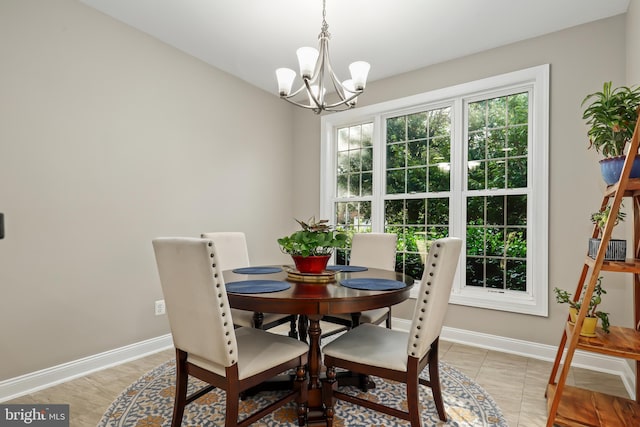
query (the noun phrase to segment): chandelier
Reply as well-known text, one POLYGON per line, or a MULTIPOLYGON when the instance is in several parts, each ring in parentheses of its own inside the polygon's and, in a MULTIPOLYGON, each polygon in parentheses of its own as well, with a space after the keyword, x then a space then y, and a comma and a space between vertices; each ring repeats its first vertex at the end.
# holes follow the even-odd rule
POLYGON ((287 68, 280 68, 276 70, 279 94, 281 98, 301 107, 313 110, 317 115, 323 111, 341 111, 353 108, 356 104, 358 96, 363 93, 370 67, 369 63, 362 61, 353 62, 349 67, 351 79, 341 82, 334 72, 330 62, 328 44, 330 37, 326 20, 326 0, 323 0, 323 19, 320 33, 318 37, 319 41, 319 51, 311 47, 302 47, 297 50, 300 74, 303 84, 293 94, 291 91, 296 74, 294 70, 287 68), (327 90, 335 92, 328 100, 327 90))

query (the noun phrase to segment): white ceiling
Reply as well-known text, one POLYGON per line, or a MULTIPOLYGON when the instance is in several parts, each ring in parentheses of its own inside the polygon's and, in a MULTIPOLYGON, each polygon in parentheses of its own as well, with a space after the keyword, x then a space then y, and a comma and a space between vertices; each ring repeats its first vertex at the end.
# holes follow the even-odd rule
MULTIPOLYGON (((358 59, 371 63, 369 82, 488 49, 626 12, 630 0, 327 0, 327 21, 332 38, 329 44, 334 71, 342 79, 348 78, 348 64, 358 59)), ((322 20, 322 0, 80 0, 87 4, 162 41, 269 92, 276 93, 275 69, 284 66, 297 70, 296 48, 303 46, 316 46, 322 20)))

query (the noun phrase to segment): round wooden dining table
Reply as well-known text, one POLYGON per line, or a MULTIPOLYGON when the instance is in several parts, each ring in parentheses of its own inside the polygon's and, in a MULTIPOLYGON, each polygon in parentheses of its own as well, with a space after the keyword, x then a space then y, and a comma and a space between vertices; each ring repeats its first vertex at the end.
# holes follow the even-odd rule
POLYGON ((228 297, 231 307, 260 313, 296 314, 308 317, 309 355, 308 359, 309 383, 308 404, 311 422, 313 412, 315 418, 322 417, 322 389, 320 380, 321 362, 320 338, 322 333, 320 325, 320 321, 324 315, 351 313, 392 306, 408 299, 414 282, 413 277, 392 271, 370 268, 363 271, 336 271, 335 276, 326 283, 309 282, 291 278, 287 271, 294 270, 294 266, 268 266, 277 272, 266 274, 249 274, 237 273, 231 270, 223 271, 224 283, 241 282, 259 280, 280 281, 290 283, 290 288, 281 291, 264 293, 235 293, 228 289, 228 297), (370 279, 374 282, 384 279, 405 283, 404 287, 388 290, 362 290, 340 285, 344 279, 359 279, 363 281, 370 279))

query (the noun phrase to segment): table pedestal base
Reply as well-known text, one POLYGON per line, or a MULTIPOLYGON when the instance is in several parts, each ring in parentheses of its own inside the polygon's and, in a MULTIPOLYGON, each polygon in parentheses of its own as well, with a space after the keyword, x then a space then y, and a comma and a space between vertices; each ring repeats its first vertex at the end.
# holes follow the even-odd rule
MULTIPOLYGON (((308 403, 309 412, 308 415, 308 425, 326 425, 323 402, 322 389, 321 360, 320 339, 321 335, 320 320, 322 316, 316 315, 308 316, 309 324, 307 331, 309 340, 308 374, 309 378, 308 403)), ((261 391, 272 390, 289 390, 293 388, 293 382, 296 376, 292 374, 290 375, 280 375, 254 387, 243 394, 243 399, 256 394, 261 391)), ((375 388, 375 384, 368 376, 364 376, 353 372, 341 371, 336 374, 336 378, 338 382, 338 386, 356 386, 365 392, 375 388)))

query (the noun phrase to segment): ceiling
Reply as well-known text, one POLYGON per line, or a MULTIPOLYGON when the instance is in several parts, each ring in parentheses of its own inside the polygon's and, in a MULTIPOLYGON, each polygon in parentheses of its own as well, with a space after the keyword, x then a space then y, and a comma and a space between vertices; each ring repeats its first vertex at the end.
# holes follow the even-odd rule
MULTIPOLYGON (((330 56, 334 71, 343 80, 348 78, 348 64, 358 59, 371 63, 369 82, 481 51, 626 12, 630 0, 327 0, 326 18, 331 35, 330 56)), ((302 46, 318 46, 317 38, 322 21, 322 0, 81 0, 82 2, 193 56, 269 92, 278 93, 274 70, 282 66, 298 70, 295 50, 302 46)))

